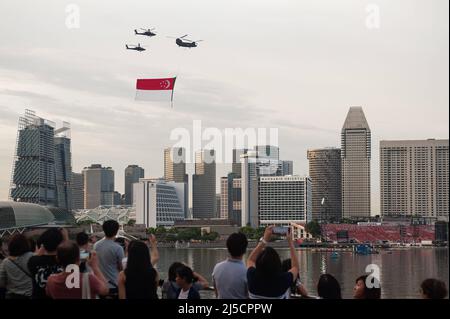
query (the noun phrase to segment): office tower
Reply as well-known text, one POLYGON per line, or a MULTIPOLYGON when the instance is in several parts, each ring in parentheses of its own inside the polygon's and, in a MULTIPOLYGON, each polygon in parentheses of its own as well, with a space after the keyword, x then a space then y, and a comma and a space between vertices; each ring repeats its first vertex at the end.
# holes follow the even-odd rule
POLYGON ((18 133, 14 158, 10 194, 10 198, 15 201, 35 203, 42 205, 55 206, 70 210, 71 208, 71 165, 70 138, 66 135, 70 127, 69 123, 63 122, 63 127, 56 129, 55 123, 37 116, 33 110, 26 110, 24 116, 19 117, 18 133))
POLYGON ((248 151, 249 150, 245 148, 243 149, 233 149, 233 155, 232 172, 236 177, 240 177, 241 175, 241 167, 240 156, 247 153, 248 151))
POLYGON ((347 218, 362 219, 370 217, 370 170, 371 148, 371 132, 363 111, 362 107, 350 107, 341 132, 342 186, 342 212, 343 218, 347 218))
POLYGON ((321 220, 333 220, 337 221, 341 219, 342 215, 341 186, 341 150, 338 148, 325 148, 321 149, 307 150, 307 157, 309 161, 309 174, 312 184, 312 219, 320 221, 321 220))
POLYGON ((184 148, 177 147, 175 148, 168 148, 164 149, 164 179, 167 181, 171 181, 179 183, 186 183, 184 198, 185 202, 183 206, 185 210, 185 218, 189 218, 189 177, 186 173, 186 152, 184 148))
POLYGON ((140 167, 137 165, 128 165, 126 169, 125 170, 125 195, 124 193, 125 200, 124 204, 127 205, 132 205, 133 195, 133 183, 137 183, 138 182, 140 178, 144 178, 144 169, 140 167))
POLYGON ((72 181, 71 153, 71 139, 66 135, 65 137, 62 132, 59 136, 55 135, 54 139, 55 161, 55 180, 56 184, 57 206, 61 208, 64 208, 70 211, 72 210, 72 189, 71 185, 72 181))
POLYGON ((448 221, 449 211, 449 140, 442 140, 430 139, 426 140, 414 140, 380 141, 380 191, 381 215, 386 216, 408 216, 427 217, 433 219, 443 219, 448 221))
POLYGON ((93 164, 89 167, 85 167, 82 172, 84 177, 84 205, 85 209, 95 208, 102 205, 107 206, 114 205, 114 172, 111 167, 102 167, 101 164, 93 164))
POLYGON ((72 182, 71 186, 72 190, 72 210, 79 210, 84 209, 84 181, 83 174, 79 173, 74 173, 73 171, 72 176, 72 182))
POLYGON ((134 191, 133 196, 133 204, 136 208, 136 223, 146 225, 146 227, 173 226, 175 221, 184 219, 185 209, 184 204, 185 202, 184 198, 186 183, 169 182, 163 179, 141 179, 133 185, 134 191))
POLYGON ((118 191, 114 191, 113 198, 113 205, 122 205, 122 193, 121 195, 118 191))
POLYGON ((268 145, 257 145, 256 147, 255 145, 255 150, 257 153, 258 158, 259 157, 272 159, 275 160, 279 160, 279 148, 278 146, 268 145))
POLYGON ((220 193, 218 194, 216 194, 215 203, 215 214, 216 218, 219 218, 220 216, 220 203, 221 199, 220 197, 220 193))
POLYGON ((227 219, 232 221, 237 225, 241 225, 241 178, 236 176, 233 172, 224 177, 221 178, 221 187, 220 214, 220 218, 227 219))
POLYGON ((164 151, 164 179, 167 181, 173 181, 179 183, 183 182, 187 182, 186 167, 186 157, 184 148, 165 148, 164 151))
POLYGON ((249 151, 245 154, 241 156, 241 187, 242 194, 241 211, 241 225, 244 226, 250 225, 252 227, 258 227, 257 195, 257 187, 258 177, 263 176, 281 176, 283 172, 282 162, 278 158, 278 148, 273 146, 257 146, 257 150, 249 151), (269 154, 268 156, 264 156, 264 154, 269 154))
POLYGON ((216 211, 215 207, 216 201, 216 175, 215 150, 204 150, 196 152, 195 173, 193 176, 193 218, 213 218, 217 217, 215 213, 216 211))
POLYGON ((258 186, 258 200, 259 226, 276 225, 288 225, 292 222, 297 223, 305 223, 310 220, 312 208, 311 199, 311 181, 308 177, 294 176, 266 176, 259 177, 258 186))
POLYGON ((283 160, 282 163, 282 174, 283 176, 288 175, 293 175, 293 161, 289 160, 283 160))

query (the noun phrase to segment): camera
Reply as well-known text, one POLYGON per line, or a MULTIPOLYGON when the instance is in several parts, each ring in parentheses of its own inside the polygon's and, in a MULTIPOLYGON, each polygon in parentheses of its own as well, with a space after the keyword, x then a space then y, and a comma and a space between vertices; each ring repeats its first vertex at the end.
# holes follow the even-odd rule
POLYGON ((289 228, 287 227, 277 226, 272 229, 272 233, 276 235, 280 235, 284 236, 288 234, 289 228))
POLYGON ((82 261, 86 260, 90 257, 90 253, 87 251, 81 251, 80 254, 80 260, 82 261))

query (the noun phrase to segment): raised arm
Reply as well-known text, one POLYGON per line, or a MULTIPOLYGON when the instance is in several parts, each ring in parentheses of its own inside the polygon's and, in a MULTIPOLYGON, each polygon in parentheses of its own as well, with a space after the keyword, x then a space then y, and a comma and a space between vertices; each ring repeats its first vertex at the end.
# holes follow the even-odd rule
POLYGON ((63 237, 63 241, 68 241, 69 239, 69 234, 67 228, 60 228, 60 231, 63 237))
POLYGON ((263 238, 263 241, 258 243, 256 247, 253 250, 248 258, 247 263, 247 268, 254 267, 255 267, 256 261, 257 258, 267 244, 270 240, 272 235, 272 230, 273 226, 268 226, 265 230, 263 238))
POLYGON ((152 233, 149 237, 150 246, 150 250, 151 262, 154 267, 158 263, 160 256, 159 257, 159 252, 157 246, 157 242, 156 238, 152 233))
POLYGON ((287 236, 287 240, 289 245, 291 261, 292 265, 291 269, 289 270, 293 275, 293 280, 295 281, 298 275, 299 271, 299 264, 297 252, 295 249, 294 244, 292 238, 292 229, 290 226, 289 229, 287 236))
POLYGON ((108 284, 106 279, 100 269, 99 266, 98 258, 95 251, 92 251, 89 258, 87 263, 92 270, 94 274, 99 280, 101 283, 101 287, 99 293, 101 295, 107 295, 109 292, 108 284))
POLYGON ((201 275, 199 273, 193 272, 194 277, 197 278, 197 283, 201 284, 204 290, 205 289, 209 287, 209 284, 207 280, 201 275))

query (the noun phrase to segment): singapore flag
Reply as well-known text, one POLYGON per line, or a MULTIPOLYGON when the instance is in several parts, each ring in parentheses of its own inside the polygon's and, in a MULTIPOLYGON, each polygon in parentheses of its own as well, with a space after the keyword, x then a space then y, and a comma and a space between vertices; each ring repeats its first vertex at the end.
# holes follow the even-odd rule
POLYGON ((176 77, 171 78, 145 79, 137 79, 136 86, 136 100, 155 101, 173 101, 173 93, 176 77))

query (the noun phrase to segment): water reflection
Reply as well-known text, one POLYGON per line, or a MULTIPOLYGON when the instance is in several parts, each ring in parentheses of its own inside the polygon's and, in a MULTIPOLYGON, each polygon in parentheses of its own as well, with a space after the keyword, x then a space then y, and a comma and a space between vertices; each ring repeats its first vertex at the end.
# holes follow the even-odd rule
MULTIPOLYGON (((332 258, 329 252, 314 252, 310 250, 304 250, 298 251, 300 263, 300 275, 303 283, 311 294, 316 295, 317 280, 322 273, 331 273, 341 284, 343 298, 352 298, 355 279, 364 274, 368 264, 376 264, 380 270, 380 278, 382 290, 382 298, 420 298, 419 290, 420 284, 424 279, 432 277, 444 280, 448 288, 449 280, 448 248, 414 248, 406 250, 395 250, 390 253, 383 251, 379 254, 363 256, 354 254, 350 252, 340 252, 338 258, 332 258)), ((167 271, 171 263, 175 261, 185 262, 196 271, 202 274, 211 282, 211 274, 215 264, 227 258, 227 249, 184 249, 162 248, 160 252, 160 260, 158 268, 163 279, 167 278, 167 271)), ((289 258, 289 249, 277 249, 282 259, 289 258)))

